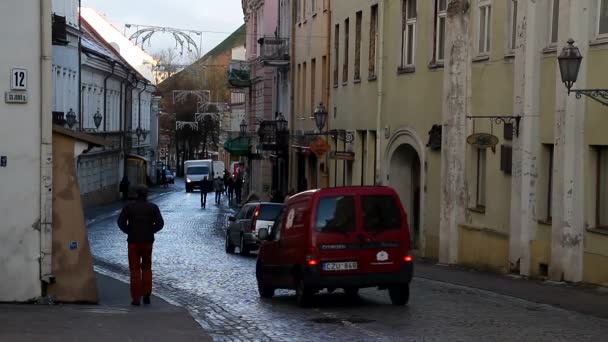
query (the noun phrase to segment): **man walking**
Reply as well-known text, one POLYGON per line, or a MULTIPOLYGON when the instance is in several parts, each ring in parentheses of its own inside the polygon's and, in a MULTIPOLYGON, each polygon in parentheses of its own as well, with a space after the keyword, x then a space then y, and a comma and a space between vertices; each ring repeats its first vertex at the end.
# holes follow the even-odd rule
POLYGON ((201 207, 205 209, 206 205, 207 194, 212 191, 213 187, 213 183, 205 176, 201 183, 201 207))
POLYGON ((152 251, 154 239, 154 234, 160 231, 164 225, 164 220, 157 205, 147 201, 148 188, 144 186, 138 186, 136 190, 137 197, 136 201, 125 206, 122 211, 118 219, 118 225, 121 230, 128 235, 128 254, 130 274, 130 287, 132 300, 131 305, 139 306, 142 296, 144 304, 150 304, 150 298, 152 290, 152 251))
POLYGON ((221 197, 222 193, 224 190, 224 184, 223 179, 218 176, 215 180, 213 184, 214 189, 215 193, 215 199, 216 205, 220 205, 221 201, 221 197))
POLYGON ((240 204, 242 199, 241 197, 242 193, 242 189, 243 181, 239 173, 237 176, 234 183, 234 188, 236 200, 236 204, 238 205, 240 204))
POLYGON ((122 194, 122 197, 123 201, 127 201, 128 199, 128 195, 130 184, 130 183, 127 176, 125 175, 121 181, 119 185, 119 189, 122 194))

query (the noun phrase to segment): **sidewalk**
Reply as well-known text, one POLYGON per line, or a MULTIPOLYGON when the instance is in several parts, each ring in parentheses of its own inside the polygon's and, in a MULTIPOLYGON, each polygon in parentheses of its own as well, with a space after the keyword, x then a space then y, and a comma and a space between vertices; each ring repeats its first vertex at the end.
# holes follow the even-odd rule
POLYGON ((457 267, 442 266, 429 263, 420 262, 415 264, 414 275, 416 277, 485 290, 542 304, 547 304, 564 309, 602 318, 608 319, 608 291, 603 288, 587 288, 580 285, 575 285, 564 283, 555 283, 544 281, 526 279, 507 275, 496 274, 465 270, 457 267))
POLYGON ((211 338, 189 314, 185 309, 174 306, 159 298, 152 296, 152 305, 136 307, 130 305, 130 298, 128 284, 97 273, 97 280, 100 297, 100 304, 96 306, 90 305, 68 305, 0 304, 0 341, 118 341, 169 341, 173 342, 192 341, 211 341, 211 338))

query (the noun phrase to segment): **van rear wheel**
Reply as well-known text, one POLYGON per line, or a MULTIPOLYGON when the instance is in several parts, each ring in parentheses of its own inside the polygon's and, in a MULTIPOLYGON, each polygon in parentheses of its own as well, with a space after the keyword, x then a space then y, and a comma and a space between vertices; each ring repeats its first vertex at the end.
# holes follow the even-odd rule
POLYGON ((388 292, 389 290, 389 296, 393 305, 403 306, 407 304, 409 300, 410 291, 409 290, 409 284, 403 284, 401 285, 397 285, 389 287, 388 292))
POLYGON ((298 306, 302 307, 306 307, 310 306, 311 301, 314 294, 314 292, 305 286, 303 279, 299 278, 297 282, 296 291, 296 299, 298 306))
POLYGON ((273 297, 275 292, 275 288, 273 288, 267 285, 264 280, 263 271, 263 266, 260 261, 256 265, 256 275, 259 295, 263 298, 269 298, 273 297))

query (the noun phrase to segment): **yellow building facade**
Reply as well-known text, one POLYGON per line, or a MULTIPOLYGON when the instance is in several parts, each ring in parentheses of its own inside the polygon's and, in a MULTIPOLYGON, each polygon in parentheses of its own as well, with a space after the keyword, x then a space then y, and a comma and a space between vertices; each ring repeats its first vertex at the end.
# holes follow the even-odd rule
MULTIPOLYGON (((576 88, 606 88, 602 70, 608 67, 608 0, 544 0, 536 1, 460 0, 371 0, 327 1, 327 12, 323 8, 325 1, 295 1, 293 31, 295 53, 292 57, 294 110, 291 124, 294 131, 314 131, 314 121, 310 119, 316 102, 324 101, 329 113, 327 130, 342 133, 326 136, 334 152, 346 152, 355 158, 319 158, 316 169, 325 171, 326 176, 316 175, 316 183, 308 181, 308 187, 384 184, 396 188, 407 211, 414 246, 420 256, 436 258, 443 263, 460 264, 529 276, 547 276, 554 280, 608 284, 608 231, 603 228, 608 225, 608 136, 604 132, 607 108, 592 100, 569 95, 560 77, 557 57, 569 38, 573 38, 584 57, 576 88), (484 147, 481 138, 490 136, 498 140, 493 147, 484 147), (299 20, 302 9, 310 14, 299 20), (323 92, 327 81, 329 92, 323 92)), ((294 156, 290 165, 293 185, 299 177, 294 156)))

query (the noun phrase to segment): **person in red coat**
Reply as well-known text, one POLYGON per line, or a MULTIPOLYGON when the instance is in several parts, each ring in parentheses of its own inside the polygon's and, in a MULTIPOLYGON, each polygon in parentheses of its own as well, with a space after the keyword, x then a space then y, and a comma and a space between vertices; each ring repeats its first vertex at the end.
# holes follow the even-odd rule
POLYGON ((142 296, 144 304, 150 304, 150 298, 152 290, 152 252, 154 240, 154 235, 162 229, 164 225, 164 221, 160 211, 157 205, 147 201, 148 189, 144 186, 140 186, 136 189, 137 201, 128 204, 123 208, 117 222, 119 227, 124 233, 128 235, 128 254, 130 274, 130 287, 132 300, 131 304, 139 306, 142 296))

